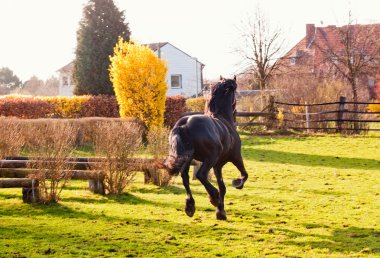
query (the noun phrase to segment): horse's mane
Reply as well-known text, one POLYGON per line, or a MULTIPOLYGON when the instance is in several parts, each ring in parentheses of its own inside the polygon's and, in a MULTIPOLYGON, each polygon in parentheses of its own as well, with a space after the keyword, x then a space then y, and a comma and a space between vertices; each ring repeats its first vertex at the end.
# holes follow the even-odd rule
MULTIPOLYGON (((218 103, 223 102, 225 102, 225 99, 222 94, 218 94, 219 92, 223 90, 222 86, 227 83, 228 80, 224 80, 222 81, 217 83, 211 86, 210 93, 210 97, 208 101, 207 101, 205 113, 211 116, 220 115, 228 115, 226 114, 222 114, 226 111, 224 110, 219 109, 218 104, 218 103)), ((235 117, 236 111, 236 97, 235 97, 232 104, 232 112, 235 117)))

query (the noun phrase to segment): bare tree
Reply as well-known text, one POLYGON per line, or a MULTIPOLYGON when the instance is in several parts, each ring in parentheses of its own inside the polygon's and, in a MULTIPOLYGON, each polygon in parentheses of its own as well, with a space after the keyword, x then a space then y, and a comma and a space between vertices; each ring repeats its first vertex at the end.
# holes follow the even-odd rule
MULTIPOLYGON (((380 46, 379 42, 380 28, 380 24, 364 25, 355 24, 350 11, 348 22, 345 26, 339 27, 333 27, 335 37, 324 37, 322 33, 322 42, 316 46, 321 50, 323 57, 323 62, 335 76, 348 82, 351 88, 353 102, 358 102, 358 87, 361 81, 367 84, 369 76, 375 77, 380 67, 380 46)), ((358 105, 354 103, 354 112, 358 112, 358 105)), ((354 123, 354 129, 358 129, 359 127, 358 123, 354 123)), ((354 113, 354 120, 358 119, 358 113, 354 113)))
POLYGON ((280 69, 285 64, 282 62, 275 62, 282 57, 284 46, 284 39, 282 30, 280 28, 276 28, 272 26, 259 7, 257 7, 253 19, 249 17, 241 29, 244 45, 236 51, 241 54, 244 60, 244 64, 248 66, 247 72, 252 74, 252 88, 256 87, 261 90, 266 89, 270 76, 280 69))

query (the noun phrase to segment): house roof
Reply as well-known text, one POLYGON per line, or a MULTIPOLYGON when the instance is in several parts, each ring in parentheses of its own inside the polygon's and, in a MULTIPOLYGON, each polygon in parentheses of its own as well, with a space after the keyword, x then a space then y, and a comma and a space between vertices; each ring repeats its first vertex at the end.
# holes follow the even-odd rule
POLYGON ((159 43, 154 43, 144 44, 147 46, 153 51, 157 51, 160 47, 161 48, 167 44, 169 43, 167 42, 157 42, 159 43))
POLYGON ((347 28, 352 28, 353 33, 359 33, 365 31, 370 32, 375 35, 376 35, 377 39, 380 39, 380 24, 354 25, 347 25, 342 27, 332 26, 321 27, 317 27, 313 24, 306 24, 306 34, 304 38, 300 41, 284 56, 286 60, 290 58, 296 58, 303 59, 301 63, 302 66, 311 68, 315 73, 315 68, 321 65, 323 66, 325 59, 322 52, 324 48, 325 50, 329 49, 334 50, 334 52, 342 51, 344 48, 341 42, 340 31, 347 28))
POLYGON ((74 66, 74 61, 73 61, 68 64, 57 70, 57 72, 65 73, 70 72, 73 70, 74 66))
MULTIPOLYGON (((168 42, 157 42, 159 43, 154 43, 144 44, 144 45, 149 47, 152 51, 156 52, 159 49, 168 44, 169 44, 189 57, 194 59, 204 67, 205 65, 201 62, 196 59, 185 52, 176 47, 168 42)), ((74 61, 73 61, 68 64, 57 70, 57 72, 63 73, 72 72, 72 71, 74 67, 74 61)))
POLYGON ((157 51, 163 47, 168 44, 170 45, 179 51, 183 53, 189 57, 196 60, 199 63, 204 67, 205 65, 197 59, 198 58, 193 57, 182 50, 178 48, 172 44, 168 42, 157 42, 159 43, 155 43, 143 44, 149 47, 153 52, 157 51))

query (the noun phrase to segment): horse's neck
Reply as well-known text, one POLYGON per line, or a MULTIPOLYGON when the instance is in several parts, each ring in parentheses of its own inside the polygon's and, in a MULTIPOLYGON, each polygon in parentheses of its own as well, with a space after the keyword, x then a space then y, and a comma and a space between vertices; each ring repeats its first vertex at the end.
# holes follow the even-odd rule
POLYGON ((228 114, 222 113, 213 114, 213 116, 223 121, 226 125, 230 127, 235 128, 235 125, 233 113, 232 112, 230 113, 226 113, 228 114))

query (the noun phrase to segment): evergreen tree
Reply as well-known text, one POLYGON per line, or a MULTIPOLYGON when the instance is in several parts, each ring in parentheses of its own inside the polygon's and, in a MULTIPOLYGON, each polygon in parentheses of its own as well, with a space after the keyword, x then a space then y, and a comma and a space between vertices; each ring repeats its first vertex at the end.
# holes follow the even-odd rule
POLYGON ((83 16, 77 34, 77 39, 76 58, 74 64, 74 69, 73 76, 75 83, 74 95, 83 95, 88 94, 92 95, 107 94, 115 94, 109 76, 109 70, 110 62, 109 58, 113 53, 113 49, 117 43, 119 37, 123 38, 126 42, 130 40, 130 33, 128 23, 125 23, 124 11, 119 11, 112 0, 90 0, 83 10, 83 16))

